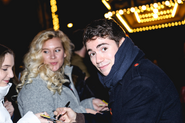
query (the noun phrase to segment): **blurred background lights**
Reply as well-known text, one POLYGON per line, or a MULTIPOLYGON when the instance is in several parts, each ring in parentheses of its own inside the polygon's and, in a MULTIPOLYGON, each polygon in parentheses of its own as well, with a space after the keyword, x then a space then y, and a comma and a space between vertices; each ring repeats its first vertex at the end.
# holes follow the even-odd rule
POLYGON ((146 10, 146 6, 144 4, 142 7, 142 10, 146 10))
POLYGON ((131 9, 131 12, 135 12, 135 8, 133 6, 131 9))
POLYGON ((67 26, 68 28, 72 28, 73 27, 73 23, 68 23, 67 26))
POLYGON ((158 18, 158 15, 157 14, 153 14, 154 19, 155 18, 158 18))
POLYGON ((124 11, 123 10, 119 10, 119 14, 122 15, 123 15, 124 11))
POLYGON ((156 3, 155 2, 153 6, 155 7, 153 8, 156 8, 158 7, 158 4, 156 3))
POLYGON ((180 5, 182 2, 182 0, 177 0, 177 1, 180 5))
POLYGON ((153 11, 155 14, 158 13, 158 9, 153 9, 153 11))
POLYGON ((109 0, 102 0, 102 2, 106 7, 108 10, 111 10, 111 7, 108 3, 109 0))
POLYGON ((57 4, 56 0, 50 0, 51 9, 52 15, 53 28, 54 30, 58 30, 60 28, 59 24, 59 20, 58 15, 54 12, 57 12, 57 5, 55 4, 57 4))
POLYGON ((169 6, 170 4, 169 0, 168 2, 167 0, 165 3, 166 6, 169 6))
POLYGON ((108 12, 108 16, 112 16, 112 12, 108 12))
MULTIPOLYGON (((174 23, 173 22, 169 23, 168 20, 168 19, 175 18, 176 16, 177 9, 180 4, 184 5, 183 4, 185 0, 176 0, 174 1, 170 0, 166 0, 166 1, 155 3, 148 4, 136 7, 135 5, 135 7, 120 9, 114 11, 110 11, 104 14, 104 17, 109 19, 114 18, 118 19, 119 21, 126 30, 130 33, 135 32, 139 32, 144 31, 157 29, 170 27, 175 26, 184 25, 184 22, 185 20, 182 20, 178 22, 174 23), (136 21, 138 21, 134 24, 137 25, 135 28, 131 28, 133 27, 129 24, 133 24, 133 22, 129 22, 129 19, 127 19, 133 16, 135 16, 136 21), (154 25, 151 23, 155 22, 160 21, 162 20, 166 22, 165 24, 154 25), (152 25, 154 26, 138 27, 141 26, 136 24, 138 23, 142 24, 144 23, 147 25, 152 25)), ((109 2, 109 0, 105 0, 103 1, 109 2)))

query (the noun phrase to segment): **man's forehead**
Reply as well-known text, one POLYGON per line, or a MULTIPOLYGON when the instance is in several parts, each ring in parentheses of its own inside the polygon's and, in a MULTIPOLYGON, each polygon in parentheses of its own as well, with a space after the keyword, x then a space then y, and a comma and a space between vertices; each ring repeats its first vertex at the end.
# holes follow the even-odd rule
POLYGON ((94 40, 88 40, 88 42, 86 42, 86 47, 87 51, 95 50, 96 49, 100 48, 100 47, 105 45, 109 45, 109 43, 103 38, 97 38, 94 40))

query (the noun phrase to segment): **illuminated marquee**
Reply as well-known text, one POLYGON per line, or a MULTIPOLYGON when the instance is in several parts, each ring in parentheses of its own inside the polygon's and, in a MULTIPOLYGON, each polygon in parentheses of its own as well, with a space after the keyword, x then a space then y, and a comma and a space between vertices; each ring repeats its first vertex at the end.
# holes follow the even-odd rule
POLYGON ((53 21, 52 19, 53 24, 53 28, 54 30, 58 30, 60 26, 59 27, 59 22, 58 15, 54 12, 57 12, 57 9, 56 0, 50 0, 51 9, 52 15, 52 17, 53 21))
MULTIPOLYGON (((157 29, 170 27, 182 25, 185 25, 185 7, 184 0, 175 0, 174 2, 171 0, 170 1, 166 0, 166 1, 144 5, 136 7, 127 8, 114 11, 110 11, 111 9, 111 7, 107 8, 109 11, 108 13, 105 13, 105 18, 111 19, 112 18, 113 18, 125 29, 130 33, 145 31, 157 29)), ((102 0, 102 1, 106 7, 107 7, 107 4, 109 4, 109 0, 102 0)))

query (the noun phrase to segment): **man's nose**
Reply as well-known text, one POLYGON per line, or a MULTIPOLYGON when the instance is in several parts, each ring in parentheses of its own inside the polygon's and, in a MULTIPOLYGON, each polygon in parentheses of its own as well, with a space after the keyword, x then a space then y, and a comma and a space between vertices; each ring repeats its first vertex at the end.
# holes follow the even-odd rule
POLYGON ((96 62, 97 64, 102 62, 104 58, 101 54, 96 54, 96 62))

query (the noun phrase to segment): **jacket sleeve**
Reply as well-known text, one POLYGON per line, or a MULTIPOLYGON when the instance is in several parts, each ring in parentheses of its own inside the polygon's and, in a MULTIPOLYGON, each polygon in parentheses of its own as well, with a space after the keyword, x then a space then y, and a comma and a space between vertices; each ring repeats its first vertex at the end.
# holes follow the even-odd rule
POLYGON ((51 112, 55 109, 53 109, 54 105, 53 98, 50 97, 52 97, 52 93, 49 93, 49 90, 45 87, 44 83, 45 84, 42 80, 32 80, 34 81, 30 84, 28 84, 23 87, 18 95, 18 100, 17 98, 18 104, 19 109, 22 117, 24 115, 29 111, 32 111, 34 114, 43 112, 47 112, 50 116, 53 116, 53 112, 51 112))
POLYGON ((85 99, 80 102, 81 105, 85 108, 87 108, 95 110, 93 105, 92 100, 95 98, 93 97, 91 98, 85 99))
POLYGON ((92 103, 92 99, 95 99, 93 98, 88 98, 90 99, 85 99, 80 102, 80 106, 78 106, 75 108, 73 108, 74 111, 78 113, 88 113, 86 112, 86 108, 87 108, 95 110, 92 103))
POLYGON ((103 114, 98 113, 95 115, 86 113, 82 114, 84 115, 84 118, 85 122, 83 121, 84 122, 81 121, 80 118, 79 119, 77 114, 77 120, 76 118, 77 122, 78 123, 107 123, 111 123, 111 116, 109 111, 106 111, 102 113, 103 114), (80 121, 82 122, 78 122, 80 121))
POLYGON ((30 111, 26 113, 17 123, 41 123, 39 119, 33 114, 34 113, 30 111))

